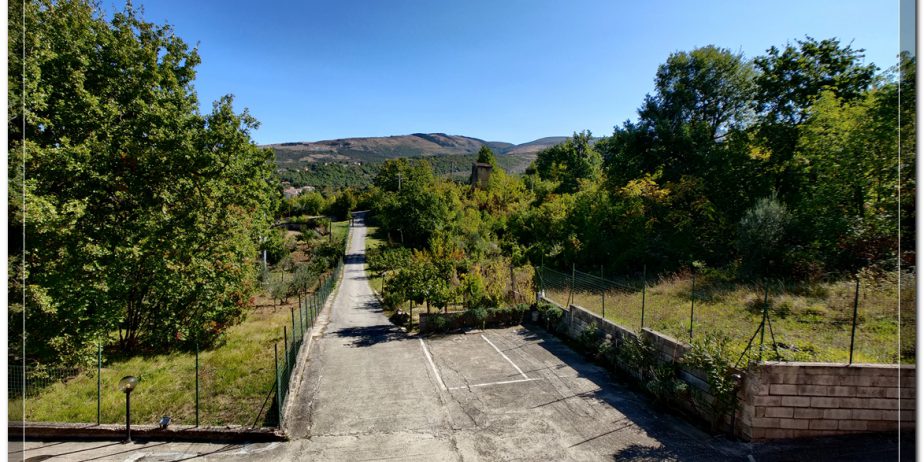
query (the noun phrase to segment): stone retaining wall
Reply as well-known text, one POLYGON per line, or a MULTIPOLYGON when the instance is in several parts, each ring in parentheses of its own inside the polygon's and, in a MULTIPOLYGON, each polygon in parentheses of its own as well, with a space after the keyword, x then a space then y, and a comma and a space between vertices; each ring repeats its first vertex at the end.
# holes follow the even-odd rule
MULTIPOLYGON (((763 362, 751 365, 747 371, 739 371, 743 377, 739 398, 740 407, 733 418, 724 419, 725 428, 746 440, 761 440, 820 436, 855 433, 909 430, 915 428, 915 367, 911 365, 863 364, 763 362)), ((564 308, 547 299, 542 299, 565 311, 560 328, 570 338, 577 339, 588 326, 595 326, 618 342, 630 336, 639 338, 654 346, 663 361, 678 362, 691 346, 656 331, 645 328, 638 334, 575 305, 564 308)), ((701 371, 680 369, 680 378, 709 398, 709 388, 701 371)), ((694 406, 679 403, 686 411, 701 414, 694 406)))
POLYGON ((872 364, 800 363, 766 362, 753 365, 748 371, 742 391, 742 403, 739 415, 738 433, 745 438, 755 440, 832 435, 849 433, 905 430, 914 428, 915 398, 915 367, 872 364))

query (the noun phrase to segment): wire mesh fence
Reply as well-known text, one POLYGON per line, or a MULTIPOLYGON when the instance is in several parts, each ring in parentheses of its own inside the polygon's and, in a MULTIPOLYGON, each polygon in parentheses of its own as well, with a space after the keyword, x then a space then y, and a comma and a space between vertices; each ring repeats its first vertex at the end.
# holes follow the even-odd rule
MULTIPOLYGON (((45 421, 106 424, 125 422, 125 398, 116 385, 121 377, 132 375, 142 379, 132 395, 132 421, 138 423, 155 423, 164 415, 170 416, 173 424, 190 425, 228 425, 242 427, 275 426, 279 425, 278 393, 284 399, 298 350, 324 304, 331 294, 342 270, 342 260, 331 274, 322 276, 313 292, 300 297, 298 308, 288 311, 282 352, 278 360, 282 371, 262 360, 256 367, 252 362, 254 351, 265 350, 266 344, 254 345, 252 350, 225 351, 221 348, 200 352, 197 346, 194 351, 125 358, 117 356, 105 357, 102 348, 98 347, 94 365, 83 367, 38 367, 10 364, 8 368, 8 421, 45 421), (241 357, 242 351, 250 352, 241 357)), ((257 320, 249 332, 262 338, 272 335, 259 325, 263 322, 279 322, 280 312, 253 313, 257 320)))
POLYGON ((686 272, 651 280, 630 277, 614 280, 572 268, 570 273, 545 267, 538 269, 540 290, 546 298, 563 306, 576 305, 635 332, 646 327, 688 342, 702 341, 711 336, 724 336, 737 351, 747 351, 745 358, 801 361, 894 363, 901 360, 914 361, 914 339, 914 275, 875 276, 861 275, 857 280, 833 279, 807 284, 768 280, 745 284, 717 276, 707 268, 693 268, 686 272))
POLYGON ((276 391, 276 421, 277 427, 283 420, 283 410, 290 391, 290 383, 300 349, 304 342, 306 334, 314 324, 320 311, 333 291, 343 269, 343 260, 341 259, 332 273, 326 277, 323 277, 316 292, 299 299, 297 316, 294 308, 290 310, 291 320, 291 325, 283 328, 283 340, 282 351, 275 345, 274 363, 276 391))

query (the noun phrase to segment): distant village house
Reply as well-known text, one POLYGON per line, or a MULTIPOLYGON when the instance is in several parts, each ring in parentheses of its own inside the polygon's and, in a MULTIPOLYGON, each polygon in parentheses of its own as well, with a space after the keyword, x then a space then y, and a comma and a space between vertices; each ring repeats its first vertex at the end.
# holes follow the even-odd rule
POLYGON ((312 186, 307 186, 296 188, 291 186, 283 189, 283 194, 286 199, 289 199, 297 196, 305 192, 309 192, 314 191, 315 188, 312 186))
POLYGON ((491 164, 485 163, 479 163, 477 162, 472 165, 471 185, 483 188, 487 186, 490 175, 493 168, 491 164))

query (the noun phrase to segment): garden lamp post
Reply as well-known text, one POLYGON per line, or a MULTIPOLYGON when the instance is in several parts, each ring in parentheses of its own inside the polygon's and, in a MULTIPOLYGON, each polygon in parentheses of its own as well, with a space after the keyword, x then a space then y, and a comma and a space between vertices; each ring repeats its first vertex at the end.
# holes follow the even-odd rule
POLYGON ((139 380, 133 376, 125 376, 120 380, 118 385, 120 390, 125 393, 126 397, 126 438, 125 443, 131 442, 130 423, 130 393, 134 390, 139 380))

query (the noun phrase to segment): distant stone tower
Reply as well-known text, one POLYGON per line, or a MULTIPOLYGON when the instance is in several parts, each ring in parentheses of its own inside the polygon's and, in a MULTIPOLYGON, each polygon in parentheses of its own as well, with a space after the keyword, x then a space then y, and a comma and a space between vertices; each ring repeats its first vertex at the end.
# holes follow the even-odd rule
POLYGON ((485 163, 479 163, 477 162, 473 164, 471 178, 470 182, 473 187, 479 187, 483 188, 487 186, 489 178, 493 168, 491 164, 485 163))

